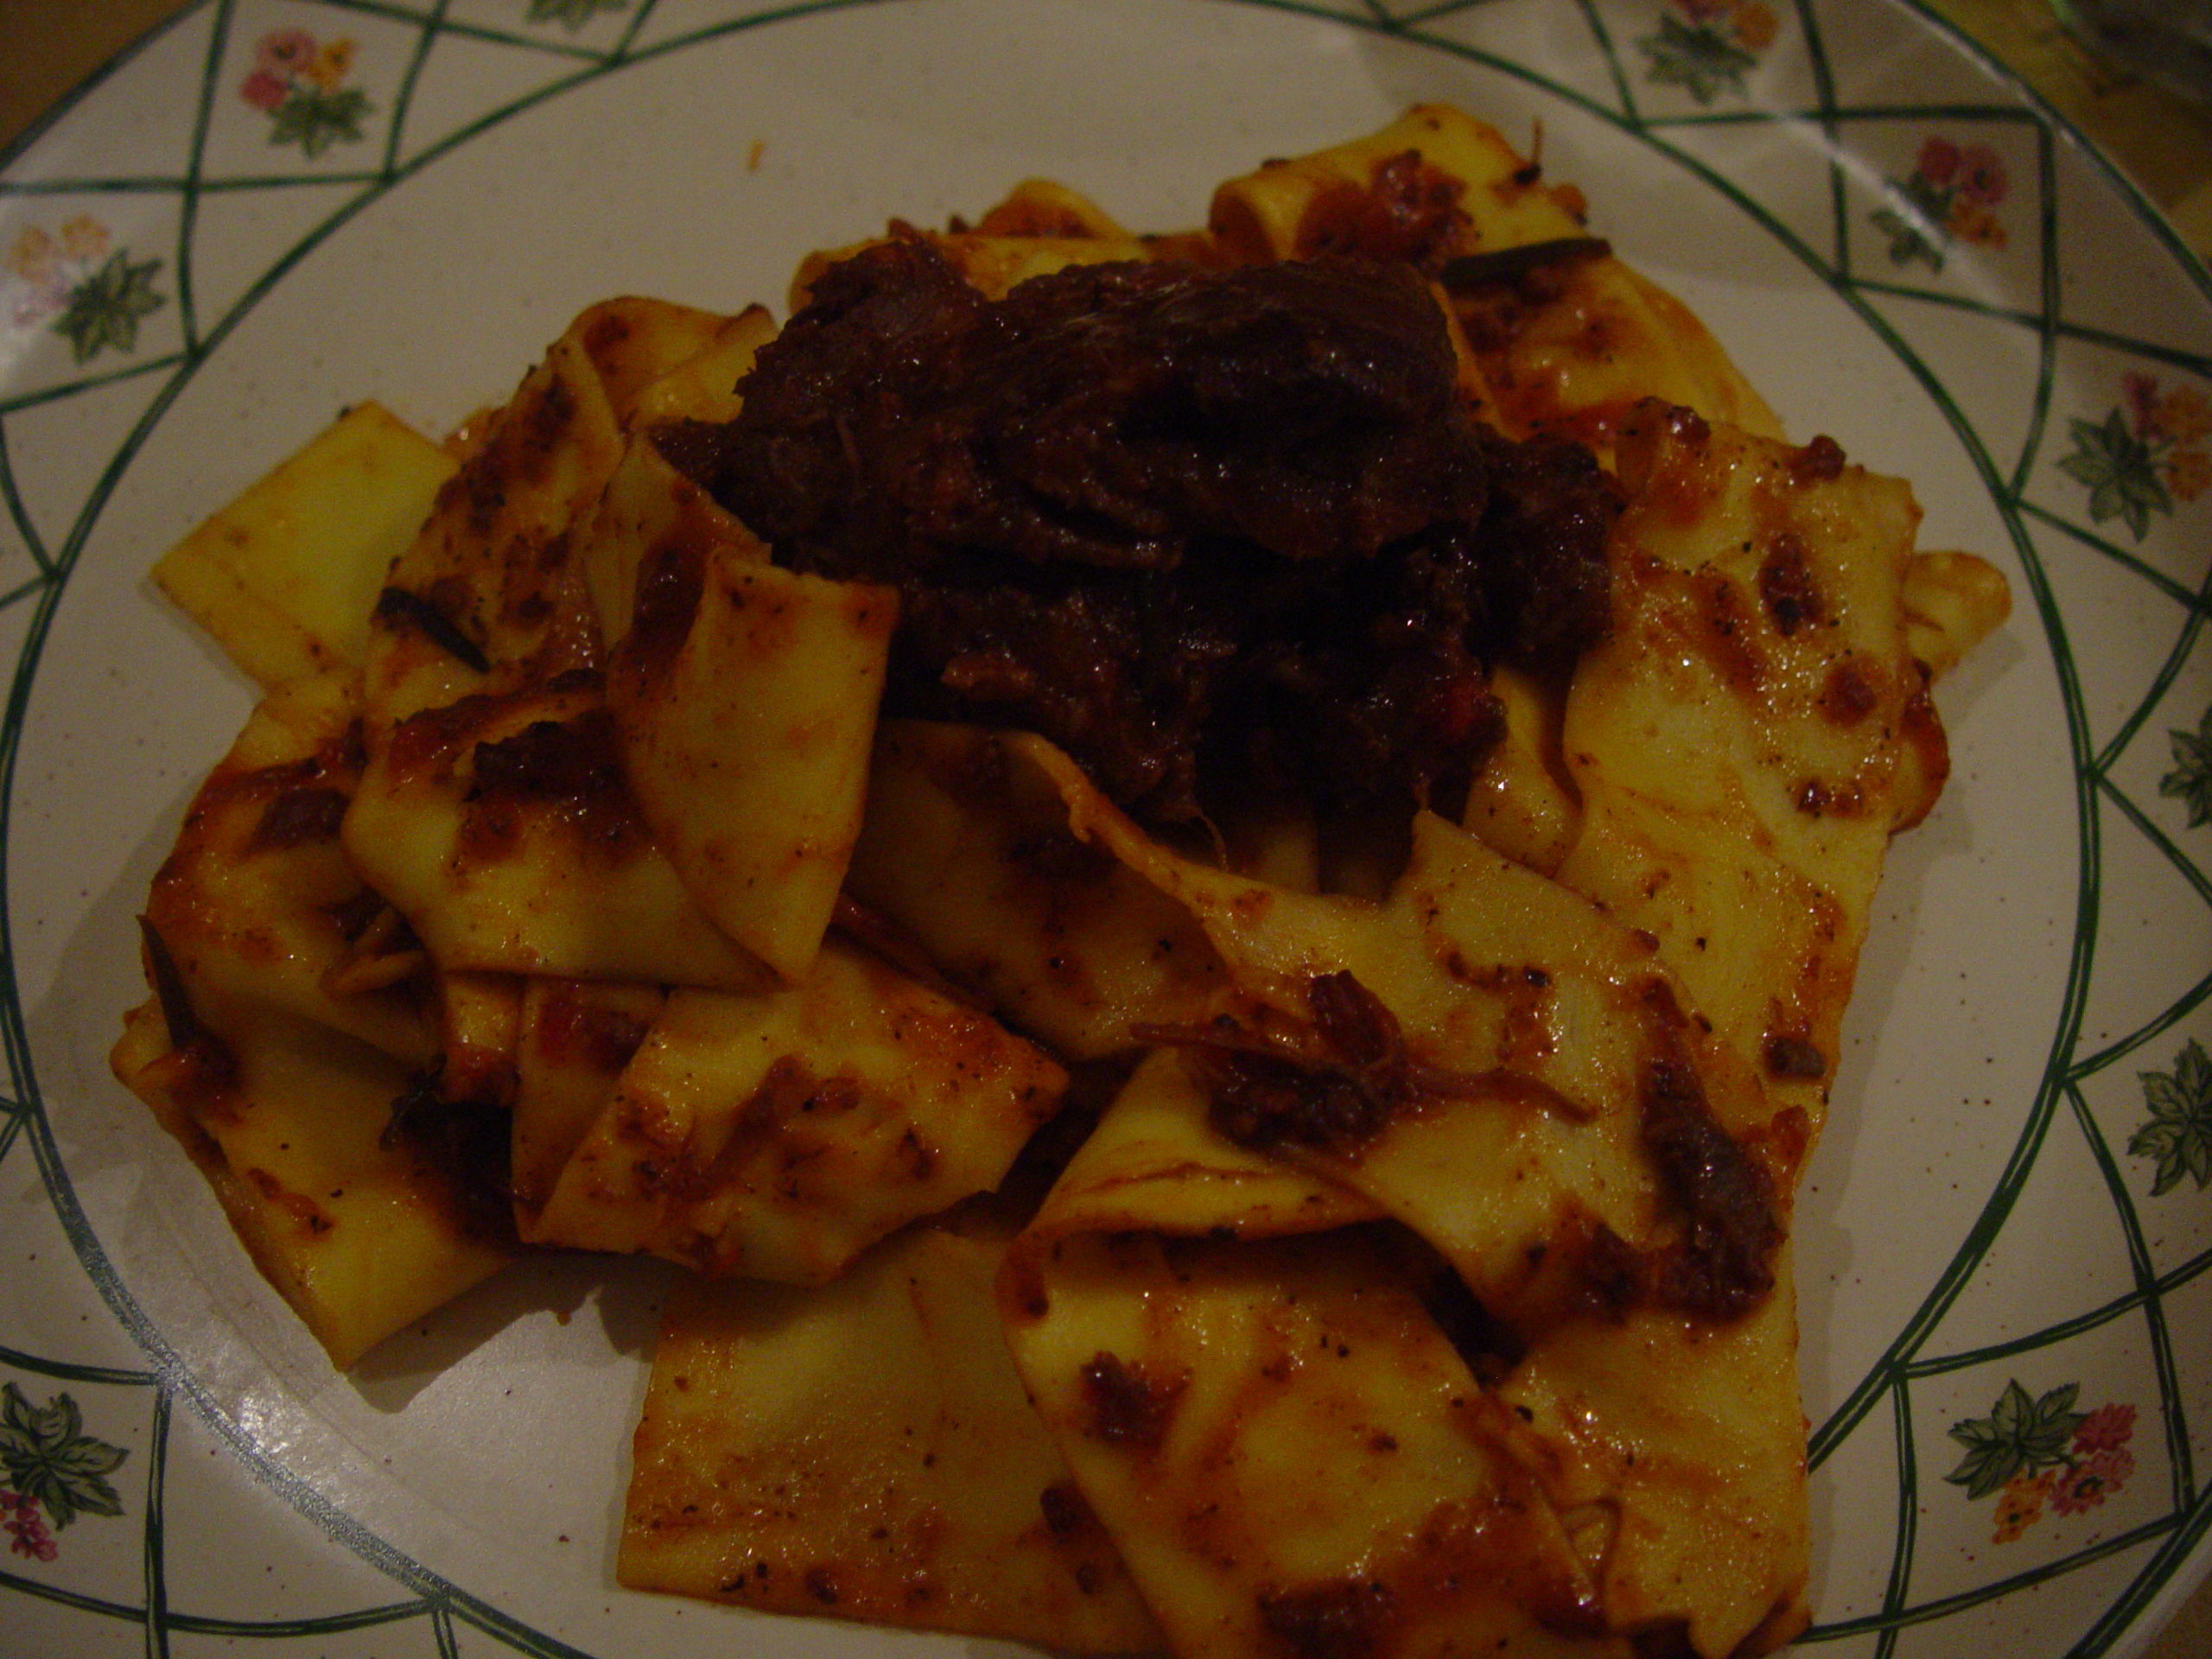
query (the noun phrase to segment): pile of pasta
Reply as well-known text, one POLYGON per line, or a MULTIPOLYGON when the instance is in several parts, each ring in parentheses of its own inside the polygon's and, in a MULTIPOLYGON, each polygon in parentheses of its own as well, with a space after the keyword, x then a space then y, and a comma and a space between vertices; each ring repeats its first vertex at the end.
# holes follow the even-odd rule
MULTIPOLYGON (((144 912, 150 999, 129 1016, 114 1067, 198 1163, 251 1257, 338 1364, 541 1247, 649 1253, 680 1264, 638 1431, 618 1570, 624 1584, 766 1608, 1026 1640, 1063 1650, 1365 1659, 1388 1656, 1763 1654, 1806 1622, 1804 1446, 1786 1237, 1730 1303, 1590 1291, 1593 1249, 1646 1263, 1714 1246, 1685 1191, 1733 1169, 1786 1233, 1789 1196, 1820 1128, 1855 963, 1889 837, 1927 812, 1946 770, 1928 685, 2005 613, 2003 580, 1970 556, 1918 552, 1910 489, 1786 437, 1705 329, 1677 302, 1604 252, 1568 261, 1480 318, 1444 291, 1467 403, 1506 434, 1563 433, 1592 447, 1628 499, 1608 547, 1613 626, 1561 684, 1499 670, 1508 730, 1454 820, 1417 812, 1402 868, 1325 884, 1311 823, 1214 852, 1148 833, 1035 734, 878 716, 896 594, 794 572, 663 457, 657 431, 729 418, 772 320, 620 298, 585 311, 502 406, 439 445, 364 404, 166 556, 155 576, 265 693, 190 808, 144 912), (1234 1142, 1209 1115, 1205 1042, 1294 1057, 1348 1027, 1440 1087, 1356 1144, 1234 1142), (696 603, 672 629, 636 577, 671 548, 700 575, 696 603), (1689 1091, 1718 1141, 1669 1132, 1657 1103, 1689 1091)), ((1458 191, 1452 257, 1513 269, 1511 252, 1586 237, 1582 200, 1467 116, 1426 105, 1377 134, 1222 184, 1203 232, 1137 238, 1064 186, 1030 182, 977 222, 928 238, 987 293, 1076 261, 1179 257, 1219 265, 1307 257, 1412 157, 1458 191)))

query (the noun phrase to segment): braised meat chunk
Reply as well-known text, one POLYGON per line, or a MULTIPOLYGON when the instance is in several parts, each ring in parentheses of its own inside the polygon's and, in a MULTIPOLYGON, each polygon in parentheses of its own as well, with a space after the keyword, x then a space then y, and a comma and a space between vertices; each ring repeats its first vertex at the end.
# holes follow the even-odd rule
POLYGON ((887 711, 1034 729, 1071 751, 1118 803, 1157 823, 1191 819, 1224 798, 1294 794, 1328 805, 1421 799, 1477 765, 1497 731, 1487 670, 1497 661, 1563 664, 1599 635, 1606 613, 1602 538, 1618 509, 1618 488, 1583 450, 1560 442, 1511 442, 1471 419, 1458 394, 1447 325, 1426 282, 1408 265, 1334 258, 1214 271, 1167 263, 1073 266, 987 299, 924 241, 898 238, 830 268, 742 386, 743 411, 732 424, 667 430, 663 450, 799 570, 897 586, 903 607, 886 694, 887 711))

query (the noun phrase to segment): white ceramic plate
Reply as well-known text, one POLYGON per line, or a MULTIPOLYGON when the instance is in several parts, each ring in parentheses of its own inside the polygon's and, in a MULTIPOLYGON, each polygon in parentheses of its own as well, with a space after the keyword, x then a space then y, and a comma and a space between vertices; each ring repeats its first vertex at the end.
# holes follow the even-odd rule
POLYGON ((1448 99, 1541 144, 1551 175, 1586 188, 1599 231, 1701 313, 1800 438, 1821 432, 1919 487, 1926 544, 1980 550, 2015 582, 2015 621, 1943 690, 1957 772, 1938 813, 1895 849, 1827 1136, 1799 1210, 1805 1396, 1814 1438, 1818 1621, 1807 1648, 1841 1658, 2126 1652, 2188 1587, 2212 1508, 2212 310, 2203 275, 2113 174, 1920 13, 1863 0, 902 0, 763 7, 755 0, 210 0, 123 57, 5 162, 0 209, 0 653, 16 664, 0 745, 7 775, 4 1043, 12 1084, 0 1123, 0 1647, 10 1655, 436 1656, 951 1653, 983 1645, 747 1616, 617 1590, 611 1545, 660 1281, 650 1268, 549 1262, 516 1272, 338 1378, 251 1270, 186 1162, 106 1074, 105 1052, 138 986, 132 918, 191 790, 245 715, 246 688, 149 590, 151 559, 353 399, 372 395, 431 431, 504 392, 575 309, 622 290, 728 309, 778 296, 801 251, 983 206, 1022 175, 1062 176, 1141 227, 1194 223, 1218 178, 1377 126, 1415 99, 1448 99))

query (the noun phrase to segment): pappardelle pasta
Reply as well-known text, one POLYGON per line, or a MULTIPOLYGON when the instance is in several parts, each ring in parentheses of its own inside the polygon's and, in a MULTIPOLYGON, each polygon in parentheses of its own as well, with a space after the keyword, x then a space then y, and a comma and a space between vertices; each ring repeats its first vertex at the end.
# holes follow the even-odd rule
POLYGON ((618 298, 580 315, 504 406, 442 445, 362 404, 166 556, 155 577, 264 693, 190 808, 143 918, 150 1000, 129 1015, 113 1065, 200 1166, 247 1251, 339 1365, 534 1249, 646 1252, 680 1265, 638 1429, 617 1573, 624 1584, 753 1607, 1180 1659, 1761 1655, 1803 1629, 1808 1553, 1789 1231, 1888 839, 1928 813, 1947 768, 1929 684, 2005 615, 2003 578, 1971 555, 1920 551, 1910 489, 1786 435, 1699 321, 1588 232, 1584 198, 1459 111, 1423 105, 1379 133, 1223 183, 1202 232, 1135 235, 1066 186, 1031 181, 977 220, 809 256, 787 323, 618 298))

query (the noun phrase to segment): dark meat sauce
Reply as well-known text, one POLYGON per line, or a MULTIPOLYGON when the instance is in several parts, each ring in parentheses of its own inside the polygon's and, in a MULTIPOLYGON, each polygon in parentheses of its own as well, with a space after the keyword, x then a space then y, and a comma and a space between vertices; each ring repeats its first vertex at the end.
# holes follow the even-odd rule
POLYGON ((1386 1128, 1392 1118, 1434 1094, 1470 1091, 1471 1080, 1445 1077, 1412 1061, 1395 1015, 1348 971, 1310 977, 1307 988, 1311 1027, 1289 1040, 1250 1035, 1231 1023, 1186 1028, 1139 1027, 1140 1036, 1185 1050, 1192 1073, 1206 1095, 1211 1124, 1234 1144, 1267 1152, 1287 1144, 1352 1156, 1386 1128))
POLYGON ((1033 279, 988 301, 925 242, 904 238, 833 266, 746 380, 736 422, 664 429, 663 451, 800 571, 894 585, 903 606, 885 695, 885 712, 1035 730, 1070 751, 1114 800, 1154 823, 1188 821, 1230 801, 1288 798, 1332 805, 1421 800, 1465 779, 1502 729, 1487 671, 1497 661, 1560 667, 1601 633, 1607 611, 1602 540, 1621 505, 1617 487, 1582 448, 1554 439, 1514 443, 1472 420, 1459 398, 1447 327, 1427 283, 1410 266, 1336 257, 1217 271, 1166 263, 1080 266, 1033 279))

